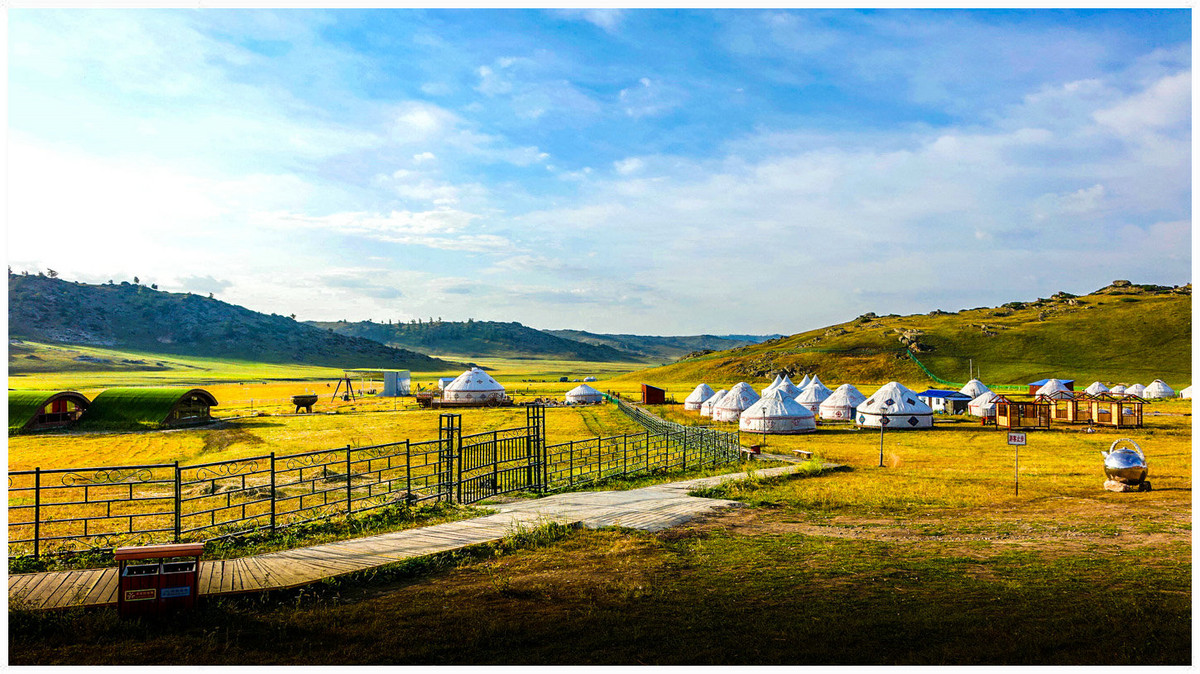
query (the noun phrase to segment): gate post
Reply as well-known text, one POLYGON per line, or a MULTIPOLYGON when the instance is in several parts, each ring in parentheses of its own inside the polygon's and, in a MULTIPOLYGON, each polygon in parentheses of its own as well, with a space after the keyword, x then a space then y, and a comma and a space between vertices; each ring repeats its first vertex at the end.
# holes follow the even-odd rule
POLYGON ((270 452, 270 492, 271 498, 270 529, 273 533, 276 528, 276 460, 275 451, 270 452))
POLYGON ((440 416, 439 435, 439 456, 438 465, 439 495, 445 494, 447 501, 453 502, 455 498, 454 488, 457 482, 459 489, 459 498, 461 498, 461 460, 458 464, 458 480, 455 479, 455 467, 456 449, 461 440, 459 419, 460 415, 443 412, 440 416))
POLYGON ((178 461, 174 461, 174 475, 175 479, 174 490, 174 543, 180 542, 181 526, 181 470, 178 461))
POLYGON ((41 472, 40 467, 35 467, 34 504, 34 534, 33 538, 34 554, 35 559, 39 558, 40 550, 40 494, 41 472))

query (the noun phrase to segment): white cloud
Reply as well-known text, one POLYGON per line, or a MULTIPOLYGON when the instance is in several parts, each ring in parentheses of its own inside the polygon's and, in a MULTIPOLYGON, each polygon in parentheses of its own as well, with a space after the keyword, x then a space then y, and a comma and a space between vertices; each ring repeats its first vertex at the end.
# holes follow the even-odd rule
POLYGON ((345 212, 316 216, 285 212, 268 214, 257 214, 255 224, 284 230, 309 229, 358 236, 394 244, 422 246, 436 249, 480 253, 507 253, 515 248, 507 238, 495 234, 473 233, 468 230, 479 215, 450 208, 443 207, 425 211, 395 211, 385 214, 357 212, 345 212))
POLYGON ((634 157, 614 162, 614 168, 618 174, 625 175, 629 175, 638 172, 644 168, 644 162, 638 158, 634 157))
POLYGON ((608 32, 615 32, 621 23, 625 15, 625 9, 605 8, 603 9, 563 9, 551 10, 556 14, 564 18, 575 20, 582 20, 593 24, 608 32))
POLYGON ((621 90, 618 96, 621 106, 627 115, 635 118, 662 115, 680 106, 687 97, 681 88, 644 77, 639 80, 638 84, 621 90))

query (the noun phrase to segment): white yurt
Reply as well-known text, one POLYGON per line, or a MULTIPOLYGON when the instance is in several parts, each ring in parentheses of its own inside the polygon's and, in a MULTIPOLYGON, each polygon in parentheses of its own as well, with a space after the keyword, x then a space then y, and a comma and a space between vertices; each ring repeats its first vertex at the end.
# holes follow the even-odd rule
POLYGON ((1183 389, 1179 392, 1179 396, 1184 399, 1192 399, 1192 388, 1189 384, 1189 386, 1183 389))
POLYGON ((1125 394, 1127 390, 1126 386, 1122 384, 1117 385, 1112 387, 1109 392, 1115 395, 1121 395, 1125 394))
POLYGON ((740 382, 734 386, 728 392, 713 408, 712 418, 716 421, 730 422, 737 421, 741 413, 761 398, 747 383, 740 382))
POLYGON ((968 396, 973 399, 976 398, 986 392, 991 390, 978 379, 972 379, 960 389, 960 393, 968 396))
POLYGON ((703 402, 700 408, 700 412, 701 416, 710 417, 712 416, 714 406, 729 392, 725 389, 721 389, 716 392, 709 398, 703 402))
POLYGON ((821 419, 830 420, 852 421, 855 417, 855 411, 858 405, 865 401, 866 397, 855 387, 851 384, 842 384, 819 406, 819 415, 821 419))
POLYGON ((714 395, 714 391, 706 383, 702 383, 695 388, 692 393, 688 395, 684 402, 684 409, 690 411, 699 411, 703 403, 714 395))
POLYGON ((1146 399, 1158 399, 1174 397, 1175 393, 1173 389, 1160 379, 1156 379, 1150 385, 1146 386, 1142 397, 1146 399))
POLYGON ((765 396, 779 386, 781 382, 781 376, 777 374, 772 383, 767 386, 761 390, 761 395, 765 396))
POLYGON ((565 399, 568 404, 593 404, 603 402, 603 393, 586 384, 581 384, 566 393, 565 399))
POLYGON ((903 430, 933 427, 933 410, 918 398, 916 394, 897 382, 888 382, 857 407, 855 420, 858 426, 879 428, 885 415, 888 419, 885 427, 892 430, 903 430))
POLYGON ((979 417, 992 417, 996 415, 996 404, 995 402, 999 395, 989 390, 973 399, 968 404, 968 414, 979 417))
POLYGON ((500 401, 505 399, 505 388, 488 374, 477 367, 473 367, 460 375, 444 388, 443 395, 443 400, 455 402, 483 402, 500 401))
POLYGON ((797 388, 802 390, 808 386, 810 382, 810 377, 806 374, 800 382, 796 384, 797 388))
POLYGON ((739 418, 739 427, 741 431, 772 434, 791 434, 813 432, 816 428, 815 417, 812 412, 782 391, 777 389, 764 396, 742 412, 739 418))
POLYGON ((583 381, 586 382, 593 382, 597 381, 597 378, 593 376, 587 376, 589 377, 585 377, 583 381))
POLYGON ((1127 395, 1132 395, 1140 397, 1144 397, 1146 387, 1140 384, 1135 384, 1126 388, 1125 393, 1127 395))
POLYGON ((1064 397, 1060 394, 1066 393, 1068 398, 1071 394, 1071 390, 1060 380, 1053 378, 1046 380, 1046 383, 1039 387, 1035 393, 1037 395, 1044 395, 1058 397, 1064 397))
POLYGON ((1100 381, 1095 381, 1084 390, 1090 395, 1096 395, 1110 391, 1110 389, 1100 381))
POLYGON ((832 391, 825 387, 815 376, 808 386, 801 391, 795 398, 797 402, 803 405, 816 415, 819 411, 820 405, 832 395, 832 391))

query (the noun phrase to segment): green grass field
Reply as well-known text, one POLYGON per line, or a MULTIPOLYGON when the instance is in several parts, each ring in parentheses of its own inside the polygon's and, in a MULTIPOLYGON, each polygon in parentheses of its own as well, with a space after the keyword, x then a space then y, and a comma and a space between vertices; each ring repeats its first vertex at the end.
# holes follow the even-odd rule
MULTIPOLYGON (((765 451, 782 454, 803 448, 846 469, 773 480, 753 479, 700 493, 743 502, 742 507, 656 534, 618 529, 515 536, 512 543, 399 564, 395 568, 274 595, 207 601, 190 617, 145 624, 120 622, 112 609, 36 614, 10 606, 10 661, 16 664, 640 664, 1191 664, 1191 403, 1174 399, 1149 405, 1144 429, 1090 432, 1067 425, 1030 433, 1020 452, 1019 493, 1015 493, 1015 456, 1003 433, 965 418, 940 417, 934 430, 884 433, 881 469, 879 433, 828 423, 809 436, 768 436, 765 451), (1121 436, 1136 439, 1149 457, 1152 492, 1120 494, 1104 491, 1100 451, 1121 436), (1112 637, 1137 632, 1113 649, 1112 637)), ((389 410, 394 400, 331 401, 323 394, 318 414, 249 416, 201 429, 101 434, 58 433, 10 437, 9 469, 181 460, 185 463, 437 436, 437 411, 389 410)), ((256 366, 210 364, 211 389, 231 404, 219 413, 247 415, 238 393, 280 398, 305 387, 325 393, 326 370, 297 381, 237 378, 256 366)), ((639 429, 610 405, 546 410, 549 442, 639 429)), ((577 384, 522 380, 548 379, 562 364, 505 362, 498 376, 517 396, 558 395, 577 384)), ((465 433, 523 425, 522 409, 463 410, 465 433)), ((76 372, 37 380, 94 384, 185 382, 142 378, 163 373, 76 372)), ((645 374, 579 369, 602 378, 594 387, 634 396, 645 374)), ((676 406, 655 406, 654 412, 681 423, 713 423, 676 406)), ((666 386, 680 402, 698 381, 681 378, 666 386)), ((761 435, 743 435, 743 444, 761 443, 761 435)))
POLYGON ((849 470, 810 473, 792 479, 750 480, 701 493, 745 502, 743 507, 656 534, 617 529, 562 534, 499 550, 467 551, 290 593, 207 602, 194 616, 147 625, 121 623, 111 610, 42 615, 10 611, 10 660, 16 664, 118 663, 161 664, 518 664, 1189 664, 1191 648, 1191 416, 1150 416, 1145 430, 1110 433, 1064 428, 1032 433, 1020 456, 1020 494, 1014 494, 1013 452, 998 431, 953 423, 928 431, 884 435, 885 468, 878 468, 878 433, 829 428, 816 435, 770 438, 769 452, 805 447, 849 470), (1149 457, 1153 492, 1119 494, 1103 491, 1100 450, 1122 434, 1136 438, 1149 457), (1113 649, 1113 634, 1127 634, 1133 625, 1138 636, 1113 649))

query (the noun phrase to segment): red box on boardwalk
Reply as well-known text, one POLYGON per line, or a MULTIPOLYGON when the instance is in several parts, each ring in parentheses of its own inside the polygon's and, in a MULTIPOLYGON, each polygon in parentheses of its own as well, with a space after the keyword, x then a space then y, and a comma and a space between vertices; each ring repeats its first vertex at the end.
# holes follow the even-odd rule
POLYGON ((198 588, 199 565, 203 550, 202 543, 133 546, 118 548, 114 552, 114 557, 119 564, 118 614, 123 618, 160 616, 168 611, 193 608, 198 588))

